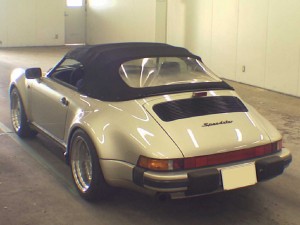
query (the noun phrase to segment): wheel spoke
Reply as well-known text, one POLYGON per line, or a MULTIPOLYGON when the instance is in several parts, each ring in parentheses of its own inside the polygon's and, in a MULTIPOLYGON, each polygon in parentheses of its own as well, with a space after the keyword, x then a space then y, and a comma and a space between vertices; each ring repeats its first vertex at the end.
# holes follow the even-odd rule
POLYGON ((87 191, 91 184, 92 178, 92 164, 90 152, 87 144, 84 139, 79 136, 77 136, 72 145, 71 159, 72 171, 75 181, 79 189, 83 192, 87 191))
POLYGON ((20 99, 18 95, 15 91, 12 92, 11 101, 11 116, 12 124, 16 132, 17 131, 20 129, 21 123, 21 104, 20 99))

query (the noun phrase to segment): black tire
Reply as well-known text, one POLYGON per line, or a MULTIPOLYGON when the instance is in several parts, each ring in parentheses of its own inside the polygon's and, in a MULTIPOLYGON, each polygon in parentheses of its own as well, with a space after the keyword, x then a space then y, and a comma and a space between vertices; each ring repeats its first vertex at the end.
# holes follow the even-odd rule
POLYGON ((16 88, 13 88, 10 93, 10 111, 12 126, 17 135, 22 138, 28 138, 36 136, 37 132, 31 129, 29 125, 28 121, 24 108, 22 100, 18 91, 16 88))
POLYGON ((74 133, 71 139, 70 146, 69 154, 70 158, 70 163, 71 171, 75 185, 79 193, 85 200, 92 201, 97 201, 104 198, 107 198, 111 192, 111 187, 107 184, 105 180, 100 166, 99 159, 98 155, 92 142, 88 135, 82 130, 78 129, 74 133))

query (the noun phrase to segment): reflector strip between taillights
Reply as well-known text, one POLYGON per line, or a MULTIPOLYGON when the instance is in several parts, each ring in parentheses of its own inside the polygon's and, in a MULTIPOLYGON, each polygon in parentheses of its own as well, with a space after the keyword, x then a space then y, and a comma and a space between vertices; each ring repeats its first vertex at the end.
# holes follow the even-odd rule
POLYGON ((146 169, 158 171, 172 171, 190 169, 217 165, 235 162, 254 158, 266 155, 280 151, 282 148, 282 140, 276 142, 264 145, 251 148, 233 151, 229 152, 219 153, 211 155, 200 156, 187 158, 173 159, 154 159, 143 156, 140 156, 138 162, 138 166, 146 169))

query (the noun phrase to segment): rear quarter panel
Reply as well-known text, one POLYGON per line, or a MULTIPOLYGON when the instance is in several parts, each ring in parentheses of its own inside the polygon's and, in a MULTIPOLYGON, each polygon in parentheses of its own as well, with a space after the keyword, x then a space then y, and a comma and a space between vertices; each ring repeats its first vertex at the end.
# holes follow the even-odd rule
POLYGON ((142 100, 110 103, 106 102, 102 102, 91 98, 89 103, 94 107, 88 112, 84 112, 84 116, 73 123, 72 127, 79 127, 87 132, 91 138, 98 152, 99 158, 104 159, 110 159, 128 162, 135 165, 139 156, 142 155, 154 158, 181 158, 183 155, 175 144, 153 118, 146 111, 142 106, 142 100))

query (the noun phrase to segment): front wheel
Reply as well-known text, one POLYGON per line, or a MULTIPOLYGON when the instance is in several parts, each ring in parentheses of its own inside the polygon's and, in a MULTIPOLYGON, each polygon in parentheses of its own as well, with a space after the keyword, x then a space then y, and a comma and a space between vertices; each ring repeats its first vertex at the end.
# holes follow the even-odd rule
POLYGON ((95 201, 108 196, 110 192, 110 187, 105 181, 99 162, 98 156, 94 146, 90 138, 85 132, 81 130, 76 130, 71 139, 70 148, 70 162, 72 175, 77 189, 80 195, 85 199, 89 201, 95 201))
POLYGON ((23 138, 36 136, 37 132, 31 129, 28 123, 27 118, 22 101, 19 93, 17 89, 13 88, 11 91, 10 96, 10 102, 11 120, 14 131, 17 133, 18 136, 23 138))

